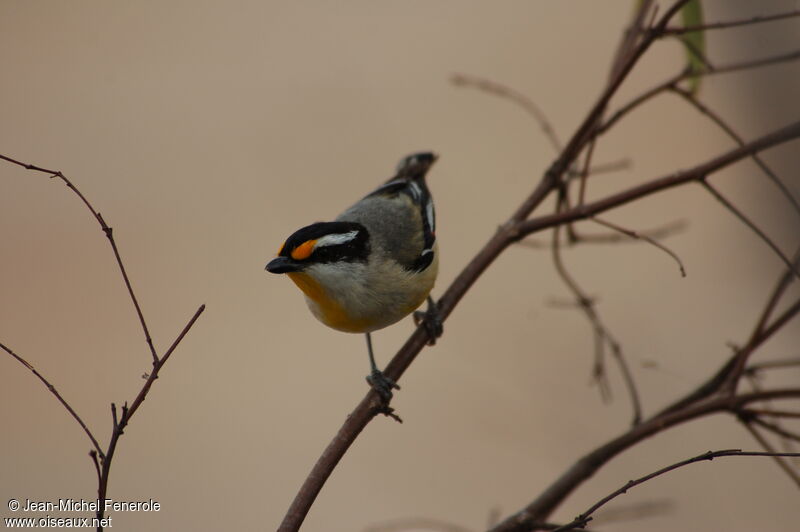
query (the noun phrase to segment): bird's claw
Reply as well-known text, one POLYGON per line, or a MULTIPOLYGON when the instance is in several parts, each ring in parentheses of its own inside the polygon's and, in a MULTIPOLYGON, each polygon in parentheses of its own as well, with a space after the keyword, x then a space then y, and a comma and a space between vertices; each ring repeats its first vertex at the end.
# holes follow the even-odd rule
POLYGON ((425 329, 428 335, 428 345, 435 345, 437 339, 443 335, 443 321, 436 305, 430 297, 428 300, 428 309, 425 311, 415 311, 412 316, 416 326, 422 325, 425 329))
POLYGON ((400 386, 393 380, 387 377, 380 370, 374 369, 371 374, 365 378, 368 383, 372 388, 380 397, 384 404, 388 405, 393 396, 392 390, 395 389, 399 390, 400 386))

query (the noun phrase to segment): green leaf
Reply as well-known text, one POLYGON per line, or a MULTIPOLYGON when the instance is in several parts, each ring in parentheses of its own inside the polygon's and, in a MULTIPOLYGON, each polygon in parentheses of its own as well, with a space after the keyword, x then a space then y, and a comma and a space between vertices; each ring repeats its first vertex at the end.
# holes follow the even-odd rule
MULTIPOLYGON (((692 94, 696 94, 699 89, 702 77, 696 74, 703 71, 706 67, 705 63, 703 59, 706 55, 705 38, 705 31, 695 31, 684 34, 680 37, 686 49, 687 57, 687 67, 690 73, 694 73, 689 77, 689 89, 692 94)), ((684 26, 694 26, 703 24, 703 14, 700 0, 690 0, 681 10, 682 20, 684 26)))

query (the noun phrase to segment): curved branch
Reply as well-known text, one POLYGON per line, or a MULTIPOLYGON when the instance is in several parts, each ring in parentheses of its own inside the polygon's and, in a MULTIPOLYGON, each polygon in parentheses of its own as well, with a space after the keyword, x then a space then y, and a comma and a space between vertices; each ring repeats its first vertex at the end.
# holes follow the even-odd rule
POLYGON ((596 503, 569 523, 557 528, 552 532, 564 532, 578 528, 582 529, 592 519, 591 514, 615 498, 626 493, 630 489, 650 480, 684 466, 704 461, 711 461, 715 458, 723 457, 740 456, 774 457, 800 457, 800 453, 771 451, 765 452, 743 451, 739 449, 728 449, 730 450, 710 451, 698 456, 678 462, 637 479, 629 481, 623 486, 619 488, 596 503))
POLYGON ((110 244, 125 284, 132 302, 134 306, 154 363, 158 363, 158 357, 145 319, 120 255, 119 251, 113 236, 113 229, 107 225, 101 214, 98 212, 80 191, 61 171, 51 170, 35 165, 21 162, 10 157, 0 154, 0 159, 4 160, 29 170, 50 174, 51 178, 58 178, 64 182, 66 186, 76 194, 89 210, 100 225, 110 244))
POLYGON ((94 448, 92 451, 103 458, 104 454, 98 442, 88 427, 72 407, 60 394, 55 387, 26 360, 5 345, 0 342, 0 349, 2 349, 22 364, 32 372, 47 388, 58 400, 78 423, 82 428, 90 440, 94 448))
POLYGON ((780 389, 776 390, 748 393, 737 396, 725 396, 717 397, 666 415, 657 415, 595 449, 580 459, 555 481, 536 499, 525 508, 509 517, 490 530, 493 532, 521 532, 529 529, 530 524, 543 520, 574 490, 610 460, 630 447, 670 427, 712 414, 727 412, 735 413, 744 406, 756 402, 773 399, 800 398, 800 389, 780 389))

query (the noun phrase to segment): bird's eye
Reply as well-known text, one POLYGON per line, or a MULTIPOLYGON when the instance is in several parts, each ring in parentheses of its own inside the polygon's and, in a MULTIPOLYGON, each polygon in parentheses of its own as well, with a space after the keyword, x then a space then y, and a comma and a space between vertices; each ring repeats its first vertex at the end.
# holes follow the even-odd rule
POLYGON ((297 260, 304 260, 308 258, 311 254, 316 244, 317 240, 308 240, 295 248, 291 253, 292 259, 297 260))

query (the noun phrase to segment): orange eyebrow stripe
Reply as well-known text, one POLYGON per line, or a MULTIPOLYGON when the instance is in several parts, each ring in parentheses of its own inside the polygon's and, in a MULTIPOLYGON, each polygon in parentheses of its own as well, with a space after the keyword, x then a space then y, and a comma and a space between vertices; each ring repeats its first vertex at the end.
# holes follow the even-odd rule
POLYGON ((291 257, 295 260, 303 260, 308 258, 311 254, 316 244, 317 240, 315 239, 313 240, 309 240, 296 247, 291 253, 291 257))

